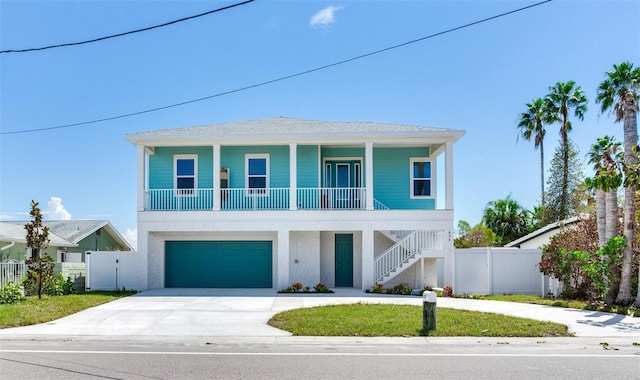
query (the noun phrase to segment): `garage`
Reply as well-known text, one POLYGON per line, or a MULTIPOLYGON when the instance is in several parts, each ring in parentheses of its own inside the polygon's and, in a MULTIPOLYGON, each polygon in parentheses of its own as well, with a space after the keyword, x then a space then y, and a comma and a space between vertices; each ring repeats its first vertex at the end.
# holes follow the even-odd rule
POLYGON ((272 241, 166 241, 165 246, 165 287, 170 288, 272 288, 272 241))

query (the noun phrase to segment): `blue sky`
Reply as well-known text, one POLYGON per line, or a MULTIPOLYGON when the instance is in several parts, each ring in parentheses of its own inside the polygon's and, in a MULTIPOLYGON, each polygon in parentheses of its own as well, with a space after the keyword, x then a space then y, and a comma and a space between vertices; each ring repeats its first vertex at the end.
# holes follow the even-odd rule
MULTIPOLYGON (((455 145, 455 218, 478 224, 487 202, 510 195, 529 209, 539 202, 539 154, 530 142, 517 141, 516 117, 533 98, 544 96, 555 82, 576 80, 591 101, 584 122, 574 120, 571 136, 583 157, 597 137, 610 133, 622 141, 622 127, 608 114, 601 115, 594 101, 598 85, 612 65, 627 60, 640 65, 640 1, 554 1, 518 13, 348 63, 276 83, 157 112, 75 127, 17 134, 7 132, 53 127, 115 116, 173 104, 241 88, 340 61, 456 27, 535 3, 536 1, 260 1, 163 28, 90 44, 26 53, 0 54, 0 133, 0 185, 0 219, 26 219, 31 198, 39 201, 49 218, 109 219, 120 232, 136 236, 136 150, 125 138, 125 133, 282 116, 331 121, 369 121, 464 129, 468 134, 455 145)), ((228 5, 234 1, 4 1, 0 1, 0 49, 16 49, 79 41, 151 26, 228 5)), ((550 126, 546 138, 547 169, 559 136, 558 126, 550 126)))

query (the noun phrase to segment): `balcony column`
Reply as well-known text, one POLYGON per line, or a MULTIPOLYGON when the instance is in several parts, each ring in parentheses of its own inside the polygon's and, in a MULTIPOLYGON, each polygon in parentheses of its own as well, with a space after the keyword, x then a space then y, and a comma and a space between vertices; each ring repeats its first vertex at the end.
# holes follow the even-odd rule
POLYGON ((445 203, 445 210, 453 210, 454 206, 453 185, 453 142, 446 142, 445 145, 445 203))
POLYGON ((137 174, 138 172, 137 181, 137 211, 144 211, 145 207, 145 187, 146 179, 145 179, 148 174, 145 167, 146 158, 145 145, 137 145, 137 174))
POLYGON ((292 210, 297 210, 297 143, 289 143, 290 153, 289 157, 290 167, 290 173, 289 198, 290 202, 289 209, 292 210))
POLYGON ((213 207, 213 211, 221 211, 221 189, 220 184, 221 180, 220 175, 221 166, 220 159, 220 144, 213 144, 213 207))
POLYGON ((278 230, 277 235, 277 286, 279 290, 287 288, 290 284, 289 273, 289 230, 278 230))
POLYGON ((361 252, 362 260, 362 290, 366 290, 372 288, 375 282, 374 273, 374 231, 370 229, 366 229, 362 231, 362 254, 361 252))
POLYGON ((374 210, 373 181, 373 143, 369 142, 365 144, 365 198, 366 210, 374 210))

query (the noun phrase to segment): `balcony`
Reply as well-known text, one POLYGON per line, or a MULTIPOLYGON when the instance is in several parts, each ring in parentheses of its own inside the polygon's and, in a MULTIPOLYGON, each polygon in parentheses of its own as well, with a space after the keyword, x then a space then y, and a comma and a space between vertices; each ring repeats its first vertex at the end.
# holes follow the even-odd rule
MULTIPOLYGON (((220 189, 220 209, 237 211, 246 210, 291 210, 290 188, 270 188, 266 189, 246 188, 220 189)), ((214 189, 151 189, 144 192, 144 211, 210 211, 214 209, 214 189)), ((359 210, 366 209, 365 188, 297 188, 295 208, 302 210, 359 210)), ((374 209, 388 209, 382 204, 374 200, 374 209)))

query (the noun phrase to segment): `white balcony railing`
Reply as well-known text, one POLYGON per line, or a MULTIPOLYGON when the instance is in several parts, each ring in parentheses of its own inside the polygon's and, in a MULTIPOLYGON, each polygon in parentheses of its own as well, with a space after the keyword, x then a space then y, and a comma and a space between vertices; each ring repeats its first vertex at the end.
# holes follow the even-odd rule
MULTIPOLYGON (((220 189, 220 210, 288 210, 290 206, 290 188, 249 189, 244 188, 220 189)), ((153 189, 145 191, 145 211, 203 211, 212 210, 214 206, 214 194, 213 189, 153 189)), ((365 188, 297 188, 297 209, 316 210, 326 209, 333 210, 346 210, 365 209, 365 188)), ((382 205, 375 208, 382 209, 382 205)))

